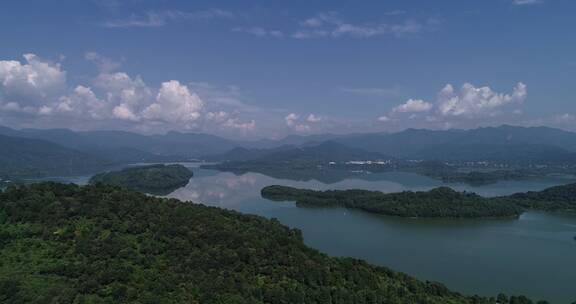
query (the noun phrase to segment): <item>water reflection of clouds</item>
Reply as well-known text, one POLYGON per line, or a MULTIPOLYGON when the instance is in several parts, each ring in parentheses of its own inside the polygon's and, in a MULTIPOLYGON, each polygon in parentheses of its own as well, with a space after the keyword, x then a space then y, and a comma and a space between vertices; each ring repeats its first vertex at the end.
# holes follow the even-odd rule
POLYGON ((220 173, 213 175, 208 175, 197 177, 193 177, 186 187, 178 189, 167 196, 183 200, 191 200, 195 202, 224 207, 229 208, 234 207, 252 198, 258 198, 260 188, 267 184, 266 179, 259 177, 252 173, 249 173, 238 176, 231 173, 220 173))
MULTIPOLYGON (((576 216, 537 213, 531 212, 523 214, 520 219, 488 220, 416 219, 390 217, 353 210, 333 208, 295 208, 294 204, 272 202, 261 198, 260 191, 262 187, 274 184, 322 190, 355 188, 394 192, 406 190, 426 190, 442 184, 438 181, 405 174, 390 174, 369 180, 351 178, 337 183, 327 184, 316 181, 307 182, 277 179, 256 173, 247 173, 241 175, 198 169, 188 185, 171 193, 171 197, 237 210, 243 212, 278 218, 283 224, 302 230, 306 244, 332 255, 360 258, 426 279, 442 281, 457 290, 467 292, 469 286, 484 286, 484 292, 491 294, 504 288, 511 290, 526 290, 526 281, 517 279, 536 274, 545 282, 554 282, 553 287, 545 287, 553 293, 557 290, 571 290, 575 277, 574 271, 576 243, 573 239, 576 216), (466 269, 456 274, 446 269, 466 269), (541 261, 553 261, 548 264, 541 261)), ((549 186, 545 183, 517 183, 506 182, 478 187, 458 185, 457 189, 487 193, 502 193, 506 191, 525 191, 549 186)))
POLYGON ((253 203, 262 202, 263 200, 260 196, 260 191, 263 187, 276 184, 302 188, 307 188, 319 190, 336 189, 350 189, 354 188, 390 192, 404 191, 409 189, 416 190, 426 190, 431 186, 411 187, 398 182, 386 180, 368 181, 360 179, 349 179, 331 184, 326 184, 315 180, 309 181, 298 181, 274 178, 258 173, 249 172, 241 175, 225 172, 220 172, 212 174, 206 170, 199 169, 195 175, 186 186, 175 191, 167 196, 174 198, 228 208, 238 209, 242 203, 253 203))
POLYGON ((327 184, 316 180, 306 181, 299 181, 284 179, 279 179, 258 173, 251 172, 239 175, 227 172, 220 172, 209 170, 195 169, 195 175, 190 181, 188 185, 175 191, 167 196, 174 198, 229 208, 237 209, 242 203, 249 204, 256 204, 266 202, 260 196, 260 190, 264 187, 270 185, 280 185, 319 190, 331 190, 362 189, 386 192, 415 191, 426 191, 442 185, 449 186, 458 191, 464 191, 475 192, 484 196, 504 195, 516 192, 530 190, 540 190, 548 186, 548 182, 515 182, 509 181, 477 187, 461 184, 443 184, 439 181, 411 173, 386 173, 378 176, 374 175, 371 180, 356 178, 350 178, 335 183, 327 184))

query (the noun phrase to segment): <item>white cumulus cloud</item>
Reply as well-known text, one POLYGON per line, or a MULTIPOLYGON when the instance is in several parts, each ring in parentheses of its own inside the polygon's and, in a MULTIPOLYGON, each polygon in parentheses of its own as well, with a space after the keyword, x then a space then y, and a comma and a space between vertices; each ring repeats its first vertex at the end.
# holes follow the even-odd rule
POLYGON ((203 109, 203 102, 198 96, 198 95, 189 91, 187 86, 180 84, 181 82, 174 80, 162 83, 155 102, 147 107, 143 112, 143 116, 148 119, 165 121, 166 122, 192 122, 197 120, 201 115, 200 111, 203 109))
POLYGON ((389 116, 384 115, 380 116, 376 119, 380 122, 388 122, 392 120, 388 117, 389 116))
POLYGON ((294 113, 289 113, 285 118, 286 125, 289 127, 293 127, 296 123, 300 116, 294 113))
POLYGON ((321 126, 321 124, 324 120, 323 118, 314 114, 310 114, 307 116, 301 116, 295 113, 291 113, 284 117, 284 119, 287 127, 294 131, 303 133, 312 131, 314 127, 314 129, 321 126))
POLYGON ((409 113, 426 112, 431 110, 433 106, 432 104, 419 99, 409 99, 406 103, 399 105, 392 110, 393 112, 398 113, 409 113))
POLYGON ((527 97, 527 86, 520 82, 514 88, 512 94, 497 93, 487 86, 481 87, 476 87, 469 83, 465 83, 457 93, 451 84, 447 84, 440 92, 438 98, 438 109, 441 115, 448 116, 469 116, 490 115, 497 114, 497 110, 507 106, 522 105, 527 97))
POLYGON ((205 83, 184 84, 177 80, 164 81, 158 87, 150 86, 144 82, 140 76, 132 76, 122 71, 114 72, 121 66, 114 61, 95 53, 86 53, 85 58, 98 66, 99 74, 88 83, 72 86, 67 83, 66 74, 59 63, 53 63, 32 54, 26 54, 23 61, 0 60, 0 118, 2 123, 17 127, 71 127, 80 129, 97 128, 111 128, 141 130, 152 132, 171 130, 227 130, 226 134, 233 136, 235 132, 243 134, 256 130, 256 121, 261 115, 258 108, 242 102, 239 88, 232 86, 221 87, 205 83), (208 102, 196 91, 200 91, 207 98, 208 102), (246 114, 250 117, 239 117, 246 114))
POLYGON ((8 107, 14 110, 20 110, 30 112, 38 111, 44 105, 56 96, 63 92, 66 88, 66 72, 62 70, 60 64, 52 63, 44 60, 33 54, 24 54, 25 62, 0 60, 0 103, 4 103, 4 107, 8 107))
POLYGON ((505 93, 497 92, 487 86, 477 87, 469 83, 464 83, 458 91, 450 84, 445 85, 438 94, 436 102, 430 102, 420 99, 410 99, 404 103, 394 107, 386 113, 376 119, 380 122, 393 122, 398 125, 415 124, 419 127, 442 127, 464 125, 474 125, 482 122, 495 121, 504 117, 519 117, 523 112, 522 107, 527 97, 527 87, 524 83, 520 82, 515 85, 511 93, 505 93))
POLYGON ((317 123, 322 121, 322 118, 313 114, 309 114, 306 120, 307 122, 312 123, 317 123))
POLYGON ((256 128, 256 124, 255 120, 251 120, 247 122, 242 122, 237 118, 230 118, 225 121, 222 125, 223 126, 229 128, 240 130, 245 132, 246 131, 251 131, 255 129, 256 128))
POLYGON ((136 122, 140 120, 140 119, 131 109, 128 105, 123 103, 113 108, 113 113, 114 117, 118 118, 118 119, 131 121, 136 122))

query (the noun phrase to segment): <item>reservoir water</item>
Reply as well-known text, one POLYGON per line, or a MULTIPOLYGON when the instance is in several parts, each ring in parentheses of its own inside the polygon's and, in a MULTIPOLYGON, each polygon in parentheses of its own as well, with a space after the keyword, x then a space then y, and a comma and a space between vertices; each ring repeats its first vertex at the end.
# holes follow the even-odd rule
MULTIPOLYGON (((534 300, 546 299, 551 303, 572 303, 576 298, 576 215, 527 212, 518 219, 493 220, 411 219, 385 216, 341 208, 308 208, 296 207, 294 203, 269 201, 260 197, 260 191, 263 187, 274 184, 313 189, 364 189, 392 192, 407 190, 427 190, 444 185, 460 191, 470 191, 486 196, 495 196, 527 191, 536 191, 572 181, 560 178, 556 179, 521 181, 509 181, 480 186, 471 186, 463 184, 444 184, 437 180, 411 173, 396 173, 374 174, 359 178, 350 178, 330 185, 316 181, 298 181, 274 178, 256 173, 248 173, 240 175, 197 168, 195 163, 183 164, 193 168, 194 176, 187 185, 168 195, 170 197, 277 219, 285 225, 302 230, 306 244, 330 255, 353 257, 409 274, 421 279, 441 282, 453 290, 471 295, 495 296, 501 292, 511 295, 525 295, 534 300)), ((87 182, 88 177, 77 177, 58 180, 82 184, 87 182)))
MULTIPOLYGON (((261 198, 260 193, 262 187, 275 184, 314 189, 368 189, 389 192, 408 190, 427 190, 444 184, 439 181, 415 174, 405 173, 390 173, 373 175, 368 179, 348 179, 332 184, 326 184, 315 181, 297 181, 277 179, 256 173, 248 173, 241 175, 194 168, 194 176, 186 186, 175 191, 167 196, 277 219, 284 224, 302 230, 305 244, 331 255, 354 257, 412 275, 420 279, 440 282, 461 293, 495 296, 500 292, 508 294, 523 294, 535 300, 545 299, 553 303, 572 303, 576 298, 576 215, 566 215, 531 212, 524 213, 519 219, 493 220, 450 220, 412 219, 384 216, 340 208, 300 208, 289 202, 274 202, 261 198)), ((522 191, 535 191, 563 183, 562 179, 534 181, 510 181, 476 187, 459 184, 447 185, 457 190, 475 192, 487 196, 504 195, 522 191)))

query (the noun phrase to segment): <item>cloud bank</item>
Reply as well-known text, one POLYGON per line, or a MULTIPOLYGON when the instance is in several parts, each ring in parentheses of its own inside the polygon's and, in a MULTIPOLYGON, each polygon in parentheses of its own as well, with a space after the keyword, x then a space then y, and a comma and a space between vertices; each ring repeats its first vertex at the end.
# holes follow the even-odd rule
POLYGON ((0 60, 0 123, 9 123, 14 126, 23 127, 39 127, 110 128, 131 129, 145 131, 178 130, 227 130, 244 134, 254 130, 256 125, 255 119, 245 121, 236 116, 249 108, 237 100, 237 96, 225 91, 215 96, 216 88, 203 85, 204 93, 211 91, 213 95, 207 94, 205 99, 193 90, 198 84, 184 84, 177 80, 168 80, 160 83, 159 87, 150 86, 139 76, 131 76, 124 72, 114 72, 120 65, 95 53, 88 53, 85 58, 95 63, 101 72, 88 83, 73 86, 67 82, 67 74, 60 64, 44 60, 33 54, 25 54, 23 62, 11 60, 0 60))
MULTIPOLYGON (((72 77, 76 79, 88 79, 78 83, 71 83, 62 62, 45 60, 33 54, 24 54, 22 60, 0 60, 0 125, 19 127, 90 129, 118 129, 152 133, 174 130, 210 133, 233 137, 238 136, 267 136, 280 137, 288 133, 300 133, 305 134, 326 132, 341 133, 381 130, 396 130, 411 127, 436 128, 463 128, 508 123, 531 125, 543 124, 571 129, 576 127, 576 113, 568 112, 541 118, 525 118, 522 113, 528 96, 528 86, 519 81, 509 92, 499 92, 488 86, 477 86, 466 82, 458 88, 448 83, 438 92, 435 100, 412 98, 394 106, 374 119, 343 117, 332 117, 315 113, 300 113, 287 109, 266 109, 245 103, 243 99, 243 92, 236 86, 223 86, 200 82, 184 82, 174 79, 168 79, 153 85, 146 83, 142 77, 119 71, 121 64, 95 53, 89 53, 84 57, 96 65, 99 72, 91 77, 72 77)), ((341 90, 345 94, 369 95, 387 99, 388 92, 373 89, 341 90)))
POLYGON ((428 102, 421 99, 409 99, 404 103, 394 107, 388 112, 378 117, 377 120, 382 123, 389 123, 393 122, 399 124, 412 124, 419 123, 423 126, 430 127, 452 127, 491 121, 501 117, 509 118, 511 116, 520 115, 528 94, 527 87, 524 83, 520 82, 513 88, 511 93, 502 93, 496 92, 487 86, 477 87, 469 83, 464 83, 458 91, 452 84, 445 85, 438 94, 435 102, 428 102))

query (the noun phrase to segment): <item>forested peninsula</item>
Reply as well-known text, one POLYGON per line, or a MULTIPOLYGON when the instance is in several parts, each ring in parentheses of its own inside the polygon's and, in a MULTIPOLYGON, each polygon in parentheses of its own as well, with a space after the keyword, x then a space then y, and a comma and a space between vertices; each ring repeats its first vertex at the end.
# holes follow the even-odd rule
POLYGON ((507 196, 488 198, 470 192, 458 192, 447 187, 441 187, 426 191, 407 191, 395 193, 385 193, 377 191, 357 190, 336 190, 318 191, 274 185, 263 188, 260 192, 264 198, 277 201, 295 201, 298 206, 332 206, 359 209, 369 212, 402 217, 443 218, 516 218, 527 209, 561 212, 576 212, 576 183, 549 188, 539 192, 533 192, 519 193, 507 196))
POLYGON ((90 179, 90 183, 100 183, 125 187, 131 189, 153 194, 162 195, 168 194, 178 188, 185 186, 193 175, 192 171, 184 166, 176 164, 170 165, 159 164, 157 165, 131 167, 118 171, 109 172, 96 175, 90 179))

